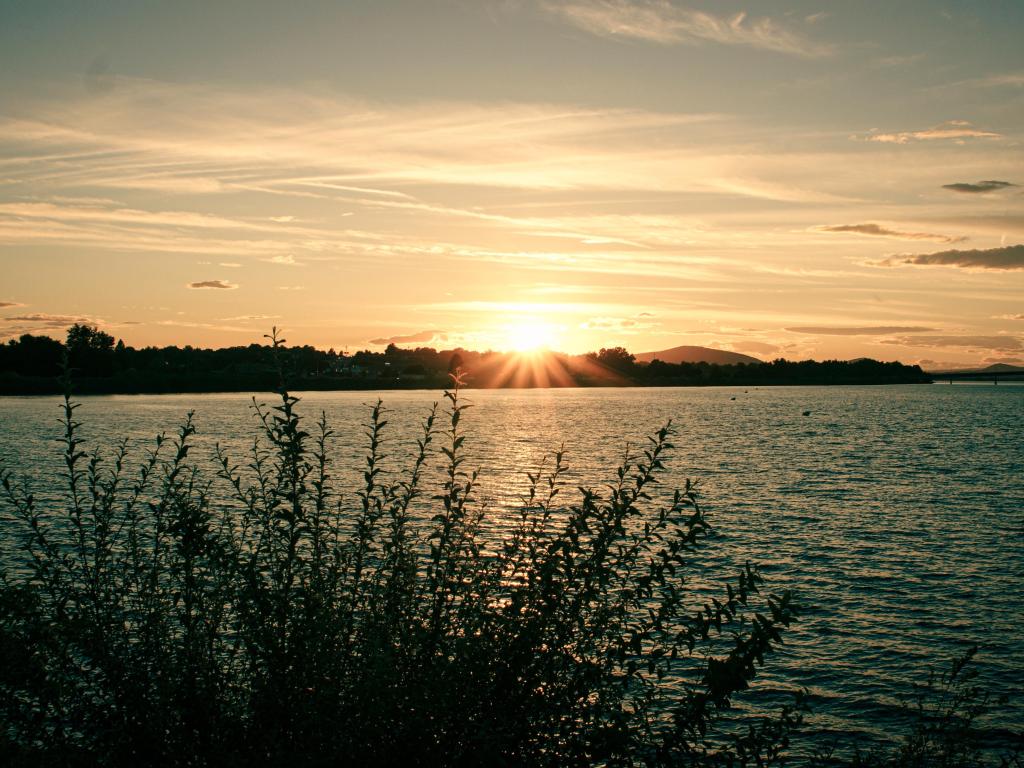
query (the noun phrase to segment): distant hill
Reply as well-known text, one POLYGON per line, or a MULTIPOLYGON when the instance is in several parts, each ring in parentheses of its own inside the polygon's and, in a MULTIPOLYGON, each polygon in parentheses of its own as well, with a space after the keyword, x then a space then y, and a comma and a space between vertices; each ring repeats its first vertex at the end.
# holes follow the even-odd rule
POLYGON ((1024 373, 1024 367, 1011 365, 1003 363, 996 363, 983 368, 974 368, 948 369, 940 371, 931 371, 935 373, 955 373, 959 374, 970 373, 975 373, 979 374, 988 373, 1024 373))
POLYGON ((760 364, 764 361, 743 354, 698 346, 678 346, 671 349, 635 354, 636 362, 650 362, 656 359, 666 363, 678 364, 684 362, 692 363, 703 362, 723 365, 744 364, 760 364))
POLYGON ((981 369, 982 372, 996 372, 1019 373, 1024 373, 1024 367, 1011 365, 1002 363, 996 363, 981 369))

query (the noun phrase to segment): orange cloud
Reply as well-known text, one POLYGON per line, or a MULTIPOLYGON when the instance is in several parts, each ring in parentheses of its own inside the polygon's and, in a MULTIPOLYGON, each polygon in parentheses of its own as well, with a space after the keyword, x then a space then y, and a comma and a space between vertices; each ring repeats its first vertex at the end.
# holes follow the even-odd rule
POLYGON ((238 285, 222 280, 206 280, 190 283, 186 286, 191 289, 225 289, 230 290, 238 288, 238 285))
POLYGON ((788 28, 769 18, 750 20, 745 12, 724 16, 677 6, 664 0, 577 0, 573 2, 545 2, 541 5, 549 12, 590 33, 608 38, 628 38, 666 45, 700 42, 749 47, 808 58, 828 55, 832 50, 830 46, 810 41, 788 28))
POLYGON ((892 229, 875 223, 863 223, 848 225, 833 225, 818 227, 820 231, 839 233, 853 233, 865 235, 890 237, 894 238, 912 240, 925 240, 943 243, 955 243, 965 241, 967 237, 959 236, 949 236, 940 234, 921 232, 910 232, 892 229))
POLYGON ((976 138, 1002 138, 1001 134, 976 128, 970 122, 961 120, 952 120, 924 130, 890 133, 877 133, 866 136, 863 140, 885 143, 905 144, 915 141, 946 140, 960 140, 976 138))
POLYGON ((1024 243, 1010 246, 987 249, 959 250, 951 250, 927 254, 913 254, 893 256, 874 262, 868 262, 870 266, 893 267, 909 265, 926 266, 952 266, 956 267, 992 270, 1024 270, 1024 243))

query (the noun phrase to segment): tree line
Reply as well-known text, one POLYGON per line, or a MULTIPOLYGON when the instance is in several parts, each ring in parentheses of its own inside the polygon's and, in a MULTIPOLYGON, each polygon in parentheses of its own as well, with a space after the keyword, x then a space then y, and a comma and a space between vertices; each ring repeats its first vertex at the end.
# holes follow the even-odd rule
POLYGON ((277 387, 283 374, 295 389, 363 389, 444 388, 452 371, 461 370, 472 387, 600 386, 739 386, 926 383, 931 378, 917 366, 863 359, 852 361, 792 361, 780 359, 760 364, 666 363, 659 360, 640 364, 626 348, 614 347, 580 355, 546 352, 531 355, 462 349, 438 350, 428 347, 405 349, 390 344, 382 353, 365 350, 349 355, 306 345, 274 348, 265 343, 214 349, 174 346, 134 348, 93 326, 77 324, 69 328, 64 341, 28 334, 0 345, 0 394, 44 394, 61 392, 60 375, 66 360, 80 393, 135 393, 268 390, 277 387))

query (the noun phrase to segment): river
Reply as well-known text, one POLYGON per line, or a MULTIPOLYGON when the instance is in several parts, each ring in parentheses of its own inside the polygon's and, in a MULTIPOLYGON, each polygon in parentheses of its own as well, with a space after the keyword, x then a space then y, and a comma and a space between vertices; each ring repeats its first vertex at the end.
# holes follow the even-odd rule
MULTIPOLYGON (((569 488, 608 482, 629 441, 635 446, 669 418, 678 429, 663 488, 695 478, 715 533, 700 563, 713 574, 748 558, 761 566, 772 592, 791 588, 804 611, 779 654, 771 658, 755 686, 767 698, 806 687, 813 710, 808 727, 814 743, 864 744, 891 735, 900 697, 925 678, 929 665, 941 666, 975 643, 981 680, 994 691, 1018 696, 987 725, 997 730, 1024 724, 1024 591, 1024 385, 933 385, 890 387, 839 387, 469 390, 462 394, 474 407, 465 414, 473 465, 481 467, 481 495, 489 500, 492 536, 497 540, 525 485, 525 473, 564 441, 571 469, 569 488)), ((187 411, 194 410, 200 445, 193 454, 200 462, 217 441, 242 460, 256 425, 245 394, 200 395, 83 397, 79 415, 86 437, 104 446, 125 435, 138 450, 159 431, 172 431, 187 411)), ((0 459, 36 483, 45 504, 48 473, 59 471, 57 398, 0 398, 0 459)), ((324 411, 336 433, 331 449, 343 485, 362 473, 362 424, 377 394, 366 392, 302 392, 300 408, 312 418, 324 411)), ((418 422, 441 393, 421 391, 380 392, 389 412, 394 468, 401 466, 418 422)), ((16 538, 10 518, 1 518, 5 552, 16 538)))

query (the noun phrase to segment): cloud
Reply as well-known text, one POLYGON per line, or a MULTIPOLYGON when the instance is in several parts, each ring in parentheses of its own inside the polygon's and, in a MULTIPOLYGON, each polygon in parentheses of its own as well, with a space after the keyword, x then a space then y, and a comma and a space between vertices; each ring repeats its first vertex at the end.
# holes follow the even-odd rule
POLYGON ((743 12, 728 17, 677 6, 664 0, 572 0, 565 2, 543 0, 541 4, 545 10, 588 32, 602 37, 635 39, 665 45, 704 42, 749 47, 808 58, 826 56, 832 51, 829 46, 810 41, 769 18, 749 20, 743 12))
POLYGON ((1008 188, 1019 186, 1006 181, 992 180, 984 180, 976 183, 969 183, 961 182, 943 185, 944 189, 967 194, 983 194, 1008 188))
POLYGON ((874 66, 879 68, 904 67, 920 62, 926 58, 926 53, 914 53, 916 54, 897 55, 879 58, 874 61, 874 66))
POLYGON ((885 344, 915 347, 948 348, 959 348, 988 351, 1003 352, 1011 352, 1024 351, 1024 343, 1018 338, 1007 335, 985 336, 946 336, 934 335, 932 336, 905 336, 881 341, 885 344))
POLYGON ((869 266, 888 267, 896 267, 909 265, 924 266, 952 266, 973 269, 1004 270, 1017 270, 1024 269, 1024 244, 1013 245, 988 249, 960 250, 951 250, 927 254, 908 254, 891 256, 876 262, 867 262, 869 266))
POLYGON ((187 321, 179 319, 158 320, 155 324, 159 326, 190 328, 215 330, 251 334, 254 330, 250 327, 242 327, 212 323, 187 321))
POLYGON ((875 236, 880 236, 911 240, 923 240, 950 244, 965 241, 967 237, 956 237, 933 233, 911 232, 896 230, 873 223, 862 223, 860 224, 820 226, 819 231, 839 233, 854 233, 875 236))
POLYGON ((86 324, 96 326, 107 325, 103 320, 89 316, 45 313, 31 313, 33 314, 17 315, 0 318, 0 338, 13 338, 25 333, 37 334, 42 332, 60 335, 70 326, 76 324, 86 324))
MULTIPOLYGON (((113 201, 68 199, 55 194, 46 200, 0 202, 0 243, 49 243, 65 246, 70 243, 114 250, 183 253, 197 253, 205 255, 271 257, 294 244, 311 248, 325 240, 325 230, 295 225, 274 225, 260 219, 233 218, 190 211, 145 210, 125 207, 113 201)), ((352 238, 351 232, 333 233, 333 243, 352 238)), ((59 174, 57 167, 39 167, 38 175, 59 174)), ((145 164, 160 165, 168 160, 157 153, 145 164)), ((242 265, 236 261, 223 261, 222 266, 236 268, 242 265)), ((3 149, 3 126, 0 120, 0 153, 3 149)), ((27 175, 26 179, 36 179, 36 175, 27 175)))
POLYGON ((997 316, 993 319, 1018 320, 1024 320, 1024 313, 1019 314, 1006 314, 997 316))
POLYGON ((237 289, 239 285, 222 280, 205 280, 190 283, 186 286, 191 289, 237 289))
POLYGON ((447 341, 448 336, 445 332, 437 330, 426 330, 414 334, 393 336, 388 338, 379 338, 370 340, 368 343, 373 345, 386 346, 390 344, 424 343, 434 341, 447 341))
POLYGON ((782 348, 777 345, 763 342, 753 341, 740 341, 730 343, 731 348, 735 351, 743 353, 764 354, 774 354, 780 352, 782 348))
POLYGON ((299 262, 291 255, 276 255, 270 258, 264 260, 270 263, 287 266, 306 266, 299 262))
POLYGON ((279 232, 281 228, 257 220, 252 221, 189 211, 153 211, 120 207, 117 203, 99 201, 87 203, 72 202, 56 197, 46 201, 20 201, 0 203, 0 215, 37 220, 68 221, 124 226, 157 226, 203 230, 245 230, 259 232, 279 232))
POLYGON ((896 333, 916 333, 934 331, 935 328, 914 326, 799 326, 785 328, 786 331, 803 334, 848 336, 871 335, 886 335, 896 333))
MULTIPOLYGON (((630 275, 636 277, 709 282, 708 291, 730 292, 730 284, 711 284, 738 269, 737 256, 774 265, 794 263, 783 255, 799 251, 808 225, 859 221, 820 204, 875 191, 878 171, 855 159, 865 145, 823 146, 817 139, 765 146, 762 126, 746 126, 741 118, 663 111, 585 107, 577 104, 416 100, 397 103, 370 102, 333 93, 147 82, 123 78, 115 92, 96 100, 58 92, 17 104, 20 117, 0 117, 0 154, 4 155, 5 192, 12 207, 0 210, 0 244, 85 252, 176 253, 194 275, 243 274, 218 264, 258 265, 286 253, 307 267, 279 270, 277 280, 306 279, 311 292, 327 274, 350 274, 372 264, 388 271, 413 261, 499 263, 516 270, 630 275), (208 197, 123 194, 121 203, 100 196, 150 181, 172 185, 201 177, 215 180, 208 197), (766 206, 758 200, 793 200, 805 206, 766 206), (56 200, 59 192, 91 193, 90 198, 56 200), (295 213, 295 221, 271 221, 278 213, 295 213), (685 194, 701 205, 676 205, 685 194), (338 212, 352 209, 356 218, 342 218, 338 212)), ((907 228, 974 235, 982 225, 993 231, 1001 222, 974 225, 964 219, 962 224, 917 224, 907 228)), ((903 157, 885 169, 894 178, 917 178, 922 159, 903 157)), ((961 168, 986 168, 985 158, 970 156, 950 178, 976 178, 961 168)), ((587 309, 575 318, 633 316, 632 311, 587 309)), ((870 255, 874 259, 915 245, 897 243, 870 255)), ((902 221, 891 207, 888 213, 862 214, 902 221)), ((948 196, 947 207, 967 201, 948 196)), ((977 155, 999 149, 979 145, 977 155)))
MULTIPOLYGON (((20 106, 30 119, 0 119, 0 141, 11 143, 20 178, 54 177, 63 170, 62 158, 75 157, 75 184, 80 187, 133 189, 161 187, 164 191, 217 194, 249 192, 320 199, 375 198, 406 201, 410 196, 394 186, 418 182, 516 188, 567 189, 582 186, 608 187, 610 176, 628 176, 632 187, 658 167, 665 169, 663 151, 639 144, 640 136, 671 140, 678 151, 693 145, 677 135, 682 126, 721 120, 723 116, 529 103, 419 102, 406 105, 378 104, 341 96, 268 89, 242 92, 214 87, 128 79, 111 98, 80 100, 69 94, 20 106), (201 177, 209 187, 196 188, 201 177)), ((289 231, 297 223, 260 218, 245 219, 246 228, 275 233, 289 231)), ((188 227, 238 227, 238 219, 193 216, 179 221, 188 227)), ((133 218, 137 212, 125 211, 119 218, 133 218)))
POLYGON ((979 88, 1018 87, 1024 87, 1024 72, 1017 72, 1013 73, 1008 73, 996 74, 954 82, 945 87, 965 86, 979 88))
POLYGON ((20 322, 25 322, 40 323, 50 325, 58 324, 93 323, 98 322, 91 318, 82 316, 40 313, 35 313, 26 315, 3 317, 2 321, 7 323, 20 322))
POLYGON ((23 306, 21 303, 10 301, 0 301, 0 308, 5 308, 18 307, 23 306))
POLYGON ((255 314, 221 318, 220 319, 226 322, 249 321, 258 321, 280 319, 281 315, 255 314))
POLYGON ((579 327, 583 330, 596 330, 627 334, 632 334, 659 326, 661 323, 653 322, 646 318, 642 320, 620 317, 593 317, 581 323, 579 327))
POLYGON ((851 196, 830 193, 831 179, 845 178, 843 153, 818 154, 754 152, 731 118, 717 115, 506 102, 419 102, 401 105, 366 102, 333 94, 173 84, 123 78, 114 94, 84 101, 66 93, 18 105, 30 118, 0 118, 0 154, 13 158, 3 172, 28 193, 52 192, 48 198, 0 202, 0 244, 193 255, 217 265, 271 260, 285 253, 314 270, 316 261, 435 257, 466 261, 516 261, 532 268, 586 271, 623 270, 621 250, 683 248, 710 263, 722 261, 711 253, 755 237, 714 225, 705 215, 666 211, 656 200, 675 193, 811 203, 846 202, 851 196), (132 190, 151 182, 189 190, 198 176, 216 181, 208 193, 233 201, 202 212, 203 198, 129 195, 131 200, 176 200, 164 210, 151 210, 99 197, 57 198, 72 184, 83 191, 132 190), (341 214, 271 218, 278 204, 270 195, 315 200, 355 209, 365 229, 350 229, 341 214), (589 208, 544 196, 587 192, 603 203, 589 208), (536 237, 573 239, 578 242, 550 247, 523 240, 536 237), (444 220, 452 242, 439 242, 435 223, 444 220), (508 197, 529 189, 531 204, 508 197), (506 253, 493 254, 495 242, 511 242, 506 253), (468 186, 487 191, 479 196, 466 196, 468 186))
POLYGON ((886 143, 905 144, 915 141, 948 140, 962 141, 974 138, 1002 138, 1001 134, 976 128, 970 122, 959 120, 952 120, 924 130, 893 133, 872 133, 859 138, 866 141, 886 143))

